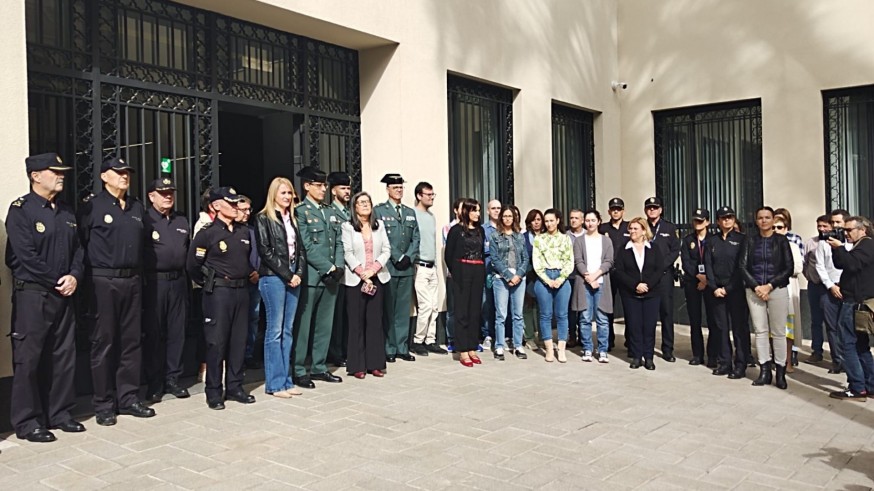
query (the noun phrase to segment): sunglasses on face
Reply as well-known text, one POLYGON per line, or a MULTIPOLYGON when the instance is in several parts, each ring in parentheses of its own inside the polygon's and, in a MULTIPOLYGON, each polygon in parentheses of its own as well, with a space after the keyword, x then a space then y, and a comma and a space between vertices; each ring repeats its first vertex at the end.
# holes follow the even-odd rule
POLYGON ((787 228, 783 225, 776 225, 774 228, 777 230, 783 230, 787 228))

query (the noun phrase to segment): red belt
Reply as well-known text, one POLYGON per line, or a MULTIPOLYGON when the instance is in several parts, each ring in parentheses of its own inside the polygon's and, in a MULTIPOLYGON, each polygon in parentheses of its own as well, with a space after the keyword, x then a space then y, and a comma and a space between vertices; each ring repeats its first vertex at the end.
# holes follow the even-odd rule
POLYGON ((468 264, 483 265, 484 265, 484 261, 482 260, 481 260, 460 259, 458 261, 462 263, 468 264))

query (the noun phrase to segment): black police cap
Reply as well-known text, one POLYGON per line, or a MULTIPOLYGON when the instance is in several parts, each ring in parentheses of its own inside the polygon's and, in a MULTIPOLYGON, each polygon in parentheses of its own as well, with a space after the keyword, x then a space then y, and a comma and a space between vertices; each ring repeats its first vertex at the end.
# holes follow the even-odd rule
POLYGON ((237 193, 233 187, 220 187, 210 191, 210 201, 212 202, 220 200, 224 200, 231 203, 237 203, 242 199, 237 193))
POLYGON ((42 154, 30 156, 25 159, 26 167, 27 172, 36 172, 48 169, 56 171, 66 171, 71 169, 71 167, 63 165, 63 161, 59 155, 55 153, 45 153, 42 154))
POLYGON ((129 166, 122 158, 118 157, 112 157, 107 159, 102 163, 100 171, 101 173, 106 172, 109 170, 134 172, 133 167, 129 166))
POLYGON ((340 171, 335 171, 328 174, 327 179, 329 186, 351 186, 351 178, 348 173, 340 171))
POLYGON ((384 183, 387 185, 391 185, 402 184, 405 182, 401 175, 396 173, 391 173, 384 175, 380 182, 384 183))
POLYGON ((624 201, 620 198, 618 197, 614 197, 609 201, 608 205, 608 209, 624 209, 625 207, 624 201))
POLYGON ((727 206, 722 206, 716 211, 716 215, 717 219, 723 218, 729 216, 736 217, 736 213, 731 207, 727 206))
POLYGON ((170 178, 160 178, 152 181, 147 188, 147 192, 158 191, 175 191, 176 189, 175 185, 170 178))
POLYGON ((696 209, 692 216, 693 220, 703 221, 710 220, 710 214, 709 210, 700 208, 696 209))
POLYGON ((326 173, 317 167, 311 166, 306 166, 301 169, 296 175, 301 178, 302 181, 307 182, 316 182, 323 183, 327 181, 327 177, 326 173))
POLYGON ((663 207, 663 203, 661 198, 659 197, 654 197, 656 196, 648 198, 645 202, 644 205, 645 208, 654 207, 659 207, 659 208, 663 207))

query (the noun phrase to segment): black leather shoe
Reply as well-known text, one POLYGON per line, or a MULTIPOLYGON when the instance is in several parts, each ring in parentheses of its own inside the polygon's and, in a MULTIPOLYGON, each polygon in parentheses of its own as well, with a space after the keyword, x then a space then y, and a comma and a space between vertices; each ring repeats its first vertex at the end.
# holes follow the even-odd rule
POLYGON ((308 389, 313 389, 316 387, 309 376, 306 376, 298 378, 293 378, 293 384, 297 387, 308 389))
POLYGON ((714 369, 718 368, 718 363, 715 361, 708 360, 706 363, 706 367, 709 368, 714 369))
POLYGON ((225 400, 229 400, 237 402, 243 404, 250 404, 256 401, 254 396, 246 393, 241 390, 236 392, 230 393, 225 394, 225 400))
POLYGON ((728 379, 736 380, 746 378, 746 364, 737 364, 735 369, 730 373, 728 375, 728 379))
POLYGON ((828 370, 827 374, 839 374, 844 373, 844 368, 840 365, 834 365, 828 370))
POLYGON ((223 401, 219 400, 215 400, 211 401, 207 401, 208 407, 213 410, 224 410, 225 408, 223 401))
POLYGON ((64 432, 73 433, 83 432, 86 431, 85 426, 80 423, 72 419, 57 425, 52 426, 51 429, 58 429, 64 432))
POLYGON ((417 343, 413 343, 411 346, 411 351, 412 351, 417 355, 423 356, 427 356, 430 354, 424 345, 424 344, 417 343))
POLYGON ((634 369, 639 369, 641 365, 639 358, 631 361, 629 368, 634 369))
POLYGON ((703 364, 703 360, 702 359, 693 357, 693 358, 689 360, 688 364, 694 366, 702 365, 703 364))
POLYGON ((105 426, 111 426, 117 424, 117 419, 116 415, 113 411, 109 410, 102 411, 97 411, 96 416, 96 421, 98 425, 105 426))
POLYGON ((389 363, 395 363, 396 359, 396 356, 394 355, 387 355, 386 357, 386 361, 389 363))
POLYGON ((37 428, 22 436, 18 438, 25 439, 30 442, 39 443, 43 443, 52 442, 56 441, 56 436, 48 430, 44 428, 37 428))
POLYGON ((436 354, 445 355, 449 354, 448 353, 447 351, 434 343, 430 343, 432 344, 425 344, 425 348, 428 352, 436 354))
POLYGON ((182 399, 190 397, 190 394, 187 389, 184 388, 175 383, 166 383, 165 386, 164 393, 170 394, 179 399, 182 399))
POLYGON ((396 357, 405 361, 412 362, 416 360, 415 356, 411 354, 407 353, 409 354, 397 354, 396 357))
POLYGON ((317 373, 319 374, 314 373, 310 375, 310 379, 331 383, 341 383, 343 378, 336 376, 329 372, 325 372, 323 373, 317 373))
POLYGON ((771 363, 769 362, 765 362, 760 365, 760 373, 757 379, 752 382, 752 386, 757 386, 770 385, 772 381, 772 376, 770 367, 771 363))
POLYGON ((164 393, 163 391, 153 391, 148 394, 146 398, 149 402, 153 403, 157 403, 161 402, 163 397, 164 393))
POLYGON ((669 353, 665 354, 663 354, 662 358, 666 361, 672 363, 676 361, 676 359, 673 354, 669 353))
POLYGON ((155 416, 156 412, 151 408, 146 406, 141 402, 139 401, 124 408, 120 408, 118 411, 120 415, 130 415, 135 417, 144 418, 149 418, 155 416))
POLYGON ((646 359, 644 363, 644 368, 648 370, 655 370, 655 368, 656 368, 652 359, 646 359))
POLYGON ((712 374, 716 376, 723 376, 728 375, 732 372, 731 371, 730 367, 726 366, 719 366, 713 370, 712 374))
POLYGON ((335 366, 340 367, 345 367, 347 366, 347 362, 346 359, 343 359, 336 361, 335 366))

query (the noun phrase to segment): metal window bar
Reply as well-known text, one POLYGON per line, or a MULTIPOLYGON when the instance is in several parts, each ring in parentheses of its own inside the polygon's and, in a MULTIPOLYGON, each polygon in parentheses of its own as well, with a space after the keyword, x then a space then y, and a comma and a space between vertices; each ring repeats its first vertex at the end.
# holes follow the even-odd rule
POLYGON ((853 213, 868 216, 874 215, 874 203, 870 191, 874 185, 874 86, 823 91, 826 189, 826 205, 828 209, 844 208, 853 213))
POLYGON ((554 206, 567 216, 570 209, 577 208, 584 210, 594 206, 594 136, 593 127, 594 115, 589 112, 564 106, 553 104, 552 111, 553 153, 553 192, 554 206))

